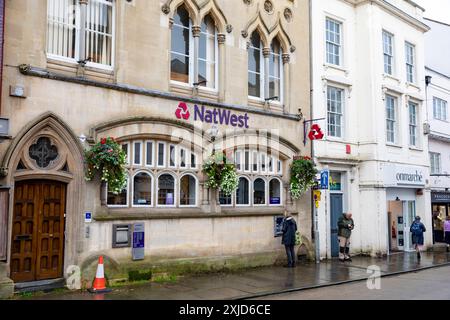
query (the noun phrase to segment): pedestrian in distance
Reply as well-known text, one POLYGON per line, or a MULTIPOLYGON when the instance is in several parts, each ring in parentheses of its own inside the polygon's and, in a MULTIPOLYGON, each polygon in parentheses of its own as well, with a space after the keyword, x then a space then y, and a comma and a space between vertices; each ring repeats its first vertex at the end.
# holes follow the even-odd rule
POLYGON ((446 244, 447 244, 446 251, 449 252, 450 244, 450 216, 447 216, 445 221, 444 224, 444 236, 446 244))
POLYGON ((424 225, 421 221, 421 220, 420 216, 416 216, 415 219, 410 228, 410 232, 412 233, 412 242, 417 253, 417 259, 419 260, 421 259, 421 255, 420 251, 424 243, 424 237, 423 233, 427 231, 424 225))
POLYGON ((294 247, 296 242, 296 238, 297 224, 293 217, 286 213, 283 223, 282 230, 282 243, 285 247, 287 258, 288 264, 283 267, 294 268, 296 260, 295 257, 295 252, 294 247))
POLYGON ((352 231, 354 228, 354 222, 352 218, 352 213, 343 213, 338 220, 338 228, 339 252, 339 259, 341 262, 348 261, 352 261, 352 260, 349 254, 350 248, 350 239, 352 231))

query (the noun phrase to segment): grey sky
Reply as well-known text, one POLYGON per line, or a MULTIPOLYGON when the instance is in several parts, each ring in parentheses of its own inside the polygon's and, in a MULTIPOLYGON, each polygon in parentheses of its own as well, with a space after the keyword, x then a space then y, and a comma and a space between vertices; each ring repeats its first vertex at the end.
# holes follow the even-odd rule
POLYGON ((450 0, 413 0, 418 4, 426 9, 424 16, 431 19, 450 24, 450 0))

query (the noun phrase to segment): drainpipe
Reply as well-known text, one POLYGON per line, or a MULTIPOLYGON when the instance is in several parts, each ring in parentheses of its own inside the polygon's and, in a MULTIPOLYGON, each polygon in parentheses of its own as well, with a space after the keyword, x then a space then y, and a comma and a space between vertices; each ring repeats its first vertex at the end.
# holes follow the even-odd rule
POLYGON ((0 34, 0 116, 2 113, 2 98, 3 74, 4 49, 5 19, 5 0, 0 0, 0 29, 1 27, 0 34))
MULTIPOLYGON (((313 71, 313 56, 312 33, 312 0, 309 0, 309 44, 310 66, 309 70, 310 82, 310 119, 314 119, 313 108, 313 103, 314 99, 313 92, 314 94, 313 71)), ((312 228, 314 235, 315 257, 315 262, 320 264, 320 249, 318 221, 318 214, 317 209, 314 202, 313 196, 311 193, 311 213, 313 224, 312 228)), ((315 161, 314 154, 314 143, 315 142, 311 141, 311 157, 312 161, 315 161)))

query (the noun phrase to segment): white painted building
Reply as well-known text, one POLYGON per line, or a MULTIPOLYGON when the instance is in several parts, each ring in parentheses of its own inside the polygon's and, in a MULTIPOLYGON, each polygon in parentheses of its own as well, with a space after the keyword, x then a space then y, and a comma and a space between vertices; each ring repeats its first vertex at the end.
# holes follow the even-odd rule
POLYGON ((435 243, 443 242, 443 222, 450 213, 450 123, 450 117, 448 107, 450 100, 450 62, 448 57, 450 56, 450 25, 430 20, 425 21, 431 28, 430 32, 426 34, 425 40, 426 46, 426 74, 429 78, 427 89, 428 112, 430 127, 429 144, 431 184, 431 204, 433 216, 433 231, 435 243))
MULTIPOLYGON (((424 10, 412 1, 402 0, 392 1, 325 0, 312 2, 312 27, 313 117, 322 128, 326 134, 324 139, 314 143, 314 157, 319 169, 330 171, 330 190, 323 192, 318 211, 321 258, 337 257, 338 251, 336 220, 343 211, 352 212, 356 227, 352 236, 351 252, 378 255, 404 250, 411 250, 409 227, 414 215, 420 215, 426 226, 431 230, 428 145, 424 129, 426 120, 424 58, 424 34, 429 29, 422 16, 424 10)), ((432 243, 431 232, 426 232, 426 246, 432 243)))

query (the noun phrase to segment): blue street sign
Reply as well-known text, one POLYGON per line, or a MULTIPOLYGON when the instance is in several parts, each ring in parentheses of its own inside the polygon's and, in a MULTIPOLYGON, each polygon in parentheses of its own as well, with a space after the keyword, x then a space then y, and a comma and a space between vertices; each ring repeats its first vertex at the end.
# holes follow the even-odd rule
POLYGON ((322 170, 320 176, 320 189, 322 189, 327 190, 329 187, 329 171, 327 170, 322 170))
POLYGON ((144 259, 145 241, 144 243, 145 235, 145 227, 144 223, 137 223, 135 224, 134 225, 133 235, 132 250, 132 259, 135 260, 142 260, 144 259))

